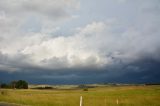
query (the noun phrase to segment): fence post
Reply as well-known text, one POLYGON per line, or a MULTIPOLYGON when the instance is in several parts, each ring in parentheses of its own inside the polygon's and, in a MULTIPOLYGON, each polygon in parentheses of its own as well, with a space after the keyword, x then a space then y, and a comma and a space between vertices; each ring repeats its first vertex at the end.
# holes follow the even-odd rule
POLYGON ((106 96, 105 98, 105 106, 106 106, 106 96))
POLYGON ((119 103, 118 98, 116 102, 118 106, 119 103))
POLYGON ((80 106, 82 106, 82 96, 80 96, 80 106))

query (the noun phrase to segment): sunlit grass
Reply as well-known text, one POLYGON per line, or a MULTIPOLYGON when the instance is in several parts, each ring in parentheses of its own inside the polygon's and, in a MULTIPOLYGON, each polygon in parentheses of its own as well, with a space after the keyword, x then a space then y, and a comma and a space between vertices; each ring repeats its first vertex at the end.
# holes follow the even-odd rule
POLYGON ((80 89, 76 90, 31 90, 33 89, 25 90, 0 90, 6 92, 5 94, 0 94, 0 101, 8 102, 11 103, 15 103, 24 105, 39 106, 79 106, 79 100, 80 96, 83 96, 83 106, 118 106, 116 105, 123 106, 160 106, 160 86, 121 86, 117 87, 104 87, 90 88, 89 91, 84 91, 80 89), (118 105, 117 102, 116 102, 118 99, 118 105))

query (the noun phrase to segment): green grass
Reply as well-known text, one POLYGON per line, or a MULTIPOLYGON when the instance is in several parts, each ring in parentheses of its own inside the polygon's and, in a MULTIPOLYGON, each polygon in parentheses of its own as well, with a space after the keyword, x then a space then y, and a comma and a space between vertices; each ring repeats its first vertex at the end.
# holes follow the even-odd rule
POLYGON ((160 86, 125 86, 111 87, 107 87, 101 86, 103 87, 90 88, 89 91, 83 91, 82 89, 72 90, 34 90, 30 89, 26 90, 5 90, 7 89, 0 90, 2 92, 6 92, 0 94, 0 101, 25 105, 34 106, 79 106, 79 102, 80 96, 83 96, 83 106, 160 106, 160 86), (118 99, 119 104, 116 103, 117 99, 118 99))

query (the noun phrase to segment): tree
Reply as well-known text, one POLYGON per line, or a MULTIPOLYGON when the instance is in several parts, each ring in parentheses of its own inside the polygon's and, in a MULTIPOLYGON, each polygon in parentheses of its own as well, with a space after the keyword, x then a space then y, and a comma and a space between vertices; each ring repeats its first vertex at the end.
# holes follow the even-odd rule
POLYGON ((11 88, 15 89, 16 87, 17 81, 12 81, 10 84, 11 88))
POLYGON ((28 89, 28 83, 27 82, 23 80, 18 80, 20 81, 13 81, 9 84, 4 83, 0 84, 0 88, 11 88, 16 89, 14 88, 21 89, 28 89))
POLYGON ((20 89, 28 89, 28 83, 27 82, 23 80, 20 80, 16 82, 15 88, 20 89))
POLYGON ((2 89, 3 88, 9 88, 9 86, 7 84, 3 83, 0 85, 2 89))

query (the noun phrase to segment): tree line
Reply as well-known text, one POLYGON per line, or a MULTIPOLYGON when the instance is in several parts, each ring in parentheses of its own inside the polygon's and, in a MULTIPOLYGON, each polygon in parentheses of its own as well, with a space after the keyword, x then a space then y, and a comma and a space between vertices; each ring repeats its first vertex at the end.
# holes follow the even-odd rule
POLYGON ((13 89, 28 89, 28 82, 27 82, 23 80, 19 80, 17 81, 12 81, 8 84, 6 83, 2 83, 0 84, 0 88, 7 88, 10 89, 8 88, 13 89))

